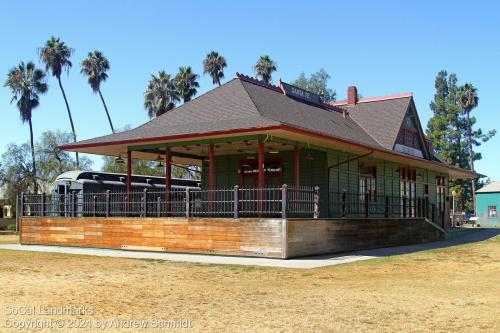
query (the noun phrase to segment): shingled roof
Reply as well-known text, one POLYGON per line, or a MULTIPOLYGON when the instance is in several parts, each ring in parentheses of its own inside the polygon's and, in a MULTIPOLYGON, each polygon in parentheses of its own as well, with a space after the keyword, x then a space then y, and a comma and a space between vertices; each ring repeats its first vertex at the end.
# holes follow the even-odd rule
POLYGON ((400 129, 406 113, 410 105, 413 95, 409 94, 403 94, 378 98, 364 99, 353 105, 345 104, 340 102, 331 104, 344 108, 349 111, 350 116, 359 125, 384 148, 392 150, 396 141, 400 129))
POLYGON ((235 79, 192 100, 134 129, 88 140, 81 141, 67 146, 110 144, 127 141, 138 141, 145 139, 160 138, 170 136, 195 134, 247 129, 255 129, 274 126, 285 125, 318 133, 375 148, 383 148, 380 144, 352 119, 343 116, 342 109, 324 104, 310 104, 284 95, 278 87, 266 84, 239 74, 235 79))

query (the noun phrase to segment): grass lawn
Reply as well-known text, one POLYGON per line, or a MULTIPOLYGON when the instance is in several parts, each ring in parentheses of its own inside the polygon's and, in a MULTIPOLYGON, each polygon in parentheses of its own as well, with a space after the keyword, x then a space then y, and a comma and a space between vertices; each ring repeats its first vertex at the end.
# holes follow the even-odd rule
MULTIPOLYGON (((60 306, 93 307, 95 313, 90 317, 101 320, 124 319, 138 320, 169 319, 192 319, 193 329, 183 331, 212 332, 358 332, 500 332, 500 236, 480 243, 310 270, 297 270, 272 268, 187 264, 159 261, 52 254, 0 250, 0 305, 56 307, 60 306)), ((30 316, 9 316, 2 310, 0 321, 0 330, 8 318, 26 319, 30 316)), ((118 331, 133 332, 138 330, 119 329, 118 331)), ((74 329, 79 333, 86 330, 74 329)))

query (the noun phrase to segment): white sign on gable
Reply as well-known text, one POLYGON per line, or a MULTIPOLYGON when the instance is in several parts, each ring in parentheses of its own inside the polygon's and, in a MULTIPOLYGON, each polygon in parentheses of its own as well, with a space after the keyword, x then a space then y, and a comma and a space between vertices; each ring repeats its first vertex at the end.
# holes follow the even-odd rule
POLYGON ((421 150, 406 146, 402 145, 397 143, 394 148, 395 151, 403 153, 408 155, 415 156, 421 158, 423 158, 423 154, 421 150))

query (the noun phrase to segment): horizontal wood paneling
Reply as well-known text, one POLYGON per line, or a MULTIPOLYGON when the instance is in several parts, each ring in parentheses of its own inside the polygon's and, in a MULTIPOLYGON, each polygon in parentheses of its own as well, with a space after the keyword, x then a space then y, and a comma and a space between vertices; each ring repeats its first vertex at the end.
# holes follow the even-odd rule
POLYGON ((258 219, 164 218, 148 218, 144 219, 136 218, 58 218, 44 217, 42 218, 23 218, 21 225, 21 244, 40 244, 108 248, 120 249, 215 254, 272 257, 282 257, 282 219, 258 219))
POLYGON ((414 244, 439 240, 444 238, 443 233, 424 220, 418 219, 332 219, 306 220, 292 219, 287 221, 287 253, 289 258, 310 255, 349 251, 374 248, 414 244))

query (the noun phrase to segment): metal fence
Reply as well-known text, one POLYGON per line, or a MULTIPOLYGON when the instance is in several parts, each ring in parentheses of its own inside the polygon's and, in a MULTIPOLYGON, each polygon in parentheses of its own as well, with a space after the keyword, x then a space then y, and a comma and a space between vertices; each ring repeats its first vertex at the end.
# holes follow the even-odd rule
POLYGON ((69 194, 22 194, 21 199, 21 216, 105 217, 164 217, 168 216, 201 217, 312 217, 319 218, 319 187, 290 187, 284 185, 280 187, 264 188, 241 188, 237 186, 225 189, 208 190, 196 188, 176 189, 169 191, 152 191, 112 192, 108 191, 97 193, 74 192, 69 194))
POLYGON ((413 198, 402 196, 379 195, 372 193, 333 192, 332 192, 329 192, 329 215, 332 217, 351 217, 384 218, 426 218, 435 222, 444 223, 444 207, 438 207, 434 204, 430 203, 428 198, 419 197, 413 198))

